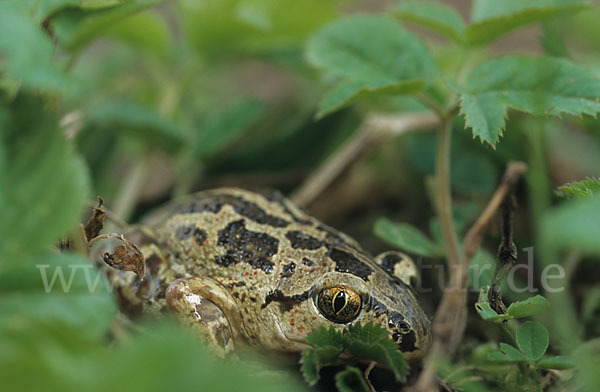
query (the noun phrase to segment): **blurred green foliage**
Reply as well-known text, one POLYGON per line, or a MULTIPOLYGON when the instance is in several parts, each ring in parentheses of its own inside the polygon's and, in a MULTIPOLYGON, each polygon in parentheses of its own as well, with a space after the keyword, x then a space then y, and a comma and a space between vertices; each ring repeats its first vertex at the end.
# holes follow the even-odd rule
POLYGON ((393 340, 389 338, 387 331, 380 326, 369 324, 354 324, 341 332, 331 328, 320 327, 316 329, 306 338, 311 347, 304 351, 301 359, 303 376, 309 385, 314 385, 319 381, 321 368, 332 366, 340 366, 345 367, 344 371, 337 373, 336 382, 340 390, 352 390, 347 387, 340 387, 340 384, 357 384, 358 390, 368 390, 364 379, 362 373, 354 366, 357 360, 378 363, 390 369, 393 373, 397 382, 405 382, 408 366, 393 340))
MULTIPOLYGON (((551 388, 599 391, 600 276, 597 271, 600 231, 597 158, 600 154, 599 121, 593 117, 600 109, 599 8, 585 0, 474 0, 469 21, 454 6, 435 2, 401 1, 372 13, 372 4, 334 0, 169 0, 0 0, 0 378, 6 390, 162 390, 166 389, 277 390, 282 380, 257 376, 243 364, 227 365, 210 357, 189 335, 173 326, 144 324, 121 337, 115 301, 92 263, 83 256, 56 250, 60 241, 76 233, 87 201, 100 193, 120 217, 130 221, 161 200, 233 177, 235 181, 275 186, 290 190, 349 139, 367 114, 454 110, 450 168, 456 230, 462 236, 492 193, 508 160, 521 160, 530 164, 525 183, 518 190, 517 245, 534 247, 536 274, 553 263, 563 266, 566 274, 558 281, 565 290, 527 298, 504 288, 505 296, 517 300, 500 316, 480 299, 478 313, 487 321, 508 320, 517 344, 498 344, 497 323, 471 318, 458 362, 441 364, 437 374, 444 383, 467 390, 527 387, 545 369, 568 369, 551 388), (538 50, 502 47, 502 38, 525 25, 542 24, 538 50), (525 362, 533 372, 529 379, 521 369, 525 362), (518 325, 522 316, 535 319, 518 325)), ((435 264, 445 256, 439 221, 433 212, 436 135, 414 133, 393 139, 360 166, 381 201, 395 200, 393 206, 337 219, 355 233, 369 232, 376 217, 375 234, 391 245, 435 264)), ((339 361, 340 349, 386 364, 400 381, 406 374, 402 360, 377 333, 367 336, 326 336, 305 353, 304 375, 315 384, 321 367, 339 361)), ((478 276, 476 272, 495 263, 484 248, 473 257, 470 284, 477 293, 492 282, 491 269, 478 276)), ((333 381, 341 391, 367 389, 362 373, 351 363, 333 381)), ((436 305, 436 293, 422 297, 430 310, 436 305)), ((497 235, 485 240, 486 249, 496 250, 497 235)))

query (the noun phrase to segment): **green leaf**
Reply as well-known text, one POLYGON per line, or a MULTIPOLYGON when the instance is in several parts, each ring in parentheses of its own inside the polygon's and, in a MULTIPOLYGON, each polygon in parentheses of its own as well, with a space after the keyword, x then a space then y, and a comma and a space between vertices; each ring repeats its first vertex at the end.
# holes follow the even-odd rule
POLYGON ((509 363, 520 363, 528 361, 524 354, 517 349, 509 345, 504 343, 500 343, 500 351, 493 352, 489 353, 487 359, 492 362, 509 363))
POLYGON ((491 285, 494 271, 496 264, 495 259, 486 251, 480 248, 470 261, 468 271, 469 279, 469 283, 472 288, 479 291, 491 285))
POLYGON ((21 262, 48 249, 77 225, 83 208, 88 197, 88 182, 87 171, 83 163, 74 152, 71 143, 66 141, 58 126, 58 119, 52 114, 42 109, 43 102, 38 99, 27 99, 21 96, 8 104, 11 114, 7 128, 0 129, 0 139, 7 144, 4 172, 0 174, 0 250, 0 269, 16 262, 21 262))
POLYGON ((85 273, 93 283, 99 272, 86 260, 69 254, 46 254, 33 260, 14 260, 9 271, 0 269, 0 280, 3 284, 0 300, 0 374, 3 382, 18 390, 60 390, 65 383, 72 386, 63 390, 73 390, 84 375, 78 371, 105 342, 109 327, 116 313, 116 305, 112 296, 101 283, 96 290, 90 291, 87 287, 85 273), (56 270, 66 273, 65 281, 71 285, 66 293, 57 280, 52 288, 45 290, 41 271, 36 265, 48 266, 48 281, 56 270), (29 377, 34 371, 37 377, 29 377), (71 271, 76 271, 70 280, 71 271))
POLYGON ((67 50, 71 52, 76 52, 80 50, 91 42, 97 39, 107 32, 116 22, 142 11, 161 2, 163 0, 138 0, 125 3, 121 5, 94 10, 89 10, 76 8, 66 9, 59 12, 52 18, 51 25, 52 30, 59 43, 67 50))
POLYGON ((4 0, 5 3, 10 3, 21 11, 25 15, 33 19, 37 24, 41 24, 43 20, 62 8, 70 7, 79 5, 80 0, 4 0))
POLYGON ((122 341, 109 347, 106 342, 79 342, 75 335, 52 339, 45 337, 46 330, 40 328, 28 336, 11 336, 13 340, 0 339, 0 376, 4 384, 20 391, 71 391, 84 390, 92 392, 101 392, 106 390, 159 392, 169 388, 180 391, 202 390, 211 391, 275 392, 281 390, 281 382, 285 382, 285 391, 306 391, 306 387, 290 378, 274 383, 272 368, 258 361, 252 361, 252 369, 241 361, 228 361, 218 360, 208 353, 188 331, 173 325, 143 325, 143 333, 131 333, 122 341), (75 339, 79 345, 71 343, 75 339))
POLYGON ((424 235, 419 230, 408 224, 402 223, 394 223, 386 218, 379 218, 375 224, 374 229, 375 234, 380 238, 390 244, 397 247, 402 250, 425 257, 441 257, 444 253, 443 249, 424 235))
POLYGON ((584 198, 597 195, 600 195, 600 179, 596 178, 588 178, 584 180, 568 183, 559 187, 558 189, 560 193, 564 196, 568 198, 584 198))
POLYGON ((510 319, 513 317, 507 314, 499 314, 494 311, 489 304, 487 290, 482 288, 479 294, 478 300, 475 304, 476 310, 482 319, 487 321, 494 322, 499 322, 510 319))
POLYGON ((575 367, 575 362, 572 357, 562 356, 554 356, 550 357, 543 357, 536 363, 536 367, 540 369, 554 369, 561 370, 570 369, 575 367))
POLYGON ((111 7, 116 5, 120 5, 124 3, 135 1, 136 0, 76 0, 80 5, 81 8, 90 9, 95 9, 111 7))
POLYGON ((407 365, 402 354, 398 349, 397 345, 389 338, 388 332, 379 326, 371 324, 356 324, 343 331, 347 339, 347 348, 349 353, 356 358, 366 360, 374 361, 387 367, 393 371, 397 381, 402 382, 406 381, 407 365))
POLYGON ((310 39, 307 48, 307 59, 314 65, 324 69, 341 79, 340 85, 329 93, 319 107, 319 115, 323 115, 339 108, 358 98, 377 93, 391 92, 396 93, 413 93, 437 76, 437 68, 430 54, 417 37, 406 31, 397 23, 388 17, 360 15, 342 19, 324 26, 310 39))
POLYGON ((330 328, 319 327, 308 336, 306 340, 312 347, 303 352, 302 361, 302 370, 304 377, 310 385, 314 385, 319 379, 319 372, 322 367, 334 365, 341 363, 338 357, 345 349, 354 359, 374 361, 388 368, 394 372, 397 381, 404 381, 406 377, 407 365, 402 354, 395 343, 391 340, 387 331, 380 326, 372 324, 354 324, 341 331, 330 328))
POLYGON ((538 313, 545 310, 549 308, 550 304, 544 297, 540 295, 536 295, 527 299, 523 301, 518 301, 513 303, 509 306, 507 310, 507 314, 515 318, 519 318, 528 317, 538 313))
POLYGON ((308 36, 325 23, 340 14, 342 0, 304 0, 300 2, 283 2, 279 0, 203 0, 202 2, 192 1, 181 1, 177 3, 183 23, 184 37, 203 56, 215 61, 232 57, 237 58, 242 54, 265 56, 276 56, 284 52, 288 53, 292 52, 294 57, 298 57, 296 65, 300 65, 301 61, 300 52, 308 36))
POLYGON ((494 94, 483 94, 478 96, 469 94, 462 94, 460 97, 460 114, 465 117, 465 127, 472 128, 474 136, 478 136, 483 141, 485 141, 494 146, 502 134, 507 116, 507 111, 506 106, 501 103, 494 94))
POLYGON ((1 64, 10 78, 14 78, 21 83, 24 88, 31 90, 40 90, 46 92, 59 92, 74 87, 74 81, 53 63, 54 47, 49 37, 42 32, 37 21, 31 17, 15 1, 1 1, 0 6, 0 54, 1 64))
POLYGON ((149 145, 170 152, 176 151, 184 145, 186 137, 182 129, 177 125, 160 115, 152 108, 130 101, 112 101, 93 107, 89 114, 89 122, 94 126, 104 131, 117 132, 125 132, 130 135, 137 138, 145 145, 149 145))
MULTIPOLYGON (((491 160, 489 155, 471 151, 465 151, 451 160, 451 183, 452 189, 463 195, 474 198, 479 195, 487 197, 491 195, 495 189, 498 183, 498 174, 497 165, 491 160)), ((475 207, 475 215, 469 223, 476 219, 480 211, 480 208, 475 207)))
POLYGON ((219 152, 228 144, 254 124, 261 117, 264 112, 264 107, 260 102, 252 100, 242 100, 227 109, 214 117, 209 119, 199 132, 195 142, 194 156, 199 159, 219 152))
POLYGON ((585 324, 590 326, 593 330, 598 331, 600 326, 600 287, 596 286, 587 290, 583 302, 581 309, 581 315, 582 319, 585 324))
POLYGON ((312 333, 307 336, 306 340, 312 347, 304 351, 301 360, 301 369, 304 377, 309 385, 315 385, 318 381, 320 377, 319 372, 322 367, 334 365, 338 362, 339 355, 344 351, 346 343, 346 339, 343 333, 333 328, 326 328, 322 326, 315 329, 312 333))
POLYGON ((541 23, 542 29, 542 33, 540 36, 540 43, 544 49, 545 53, 552 56, 569 58, 569 54, 565 40, 564 30, 565 26, 554 23, 551 21, 545 21, 541 23))
MULTIPOLYGON (((448 385, 450 390, 454 390, 468 392, 490 392, 494 390, 485 383, 481 376, 481 367, 480 365, 475 368, 447 360, 440 360, 436 367, 436 374, 441 379, 448 385)), ((487 354, 485 355, 478 364, 484 363, 487 359, 487 354)), ((494 344, 494 350, 496 348, 494 344)))
POLYGON ((473 7, 472 18, 472 24, 467 27, 465 32, 468 44, 479 45, 485 44, 517 28, 533 22, 544 20, 557 15, 562 16, 588 8, 591 4, 586 0, 531 0, 527 1, 519 0, 477 0, 473 7))
POLYGON ((90 261, 68 254, 48 254, 26 262, 22 261, 0 271, 0 279, 3 295, 0 301, 0 334, 13 336, 23 333, 22 329, 44 329, 49 334, 54 334, 58 337, 72 336, 87 341, 99 341, 103 339, 116 313, 116 305, 110 291, 110 284, 90 261))
POLYGON ((516 335, 517 343, 529 361, 536 361, 542 357, 546 351, 549 343, 549 339, 548 332, 542 324, 536 322, 528 321, 520 326, 516 335))
POLYGON ((455 9, 444 4, 436 2, 424 1, 404 1, 390 8, 391 14, 405 21, 412 22, 421 26, 428 28, 441 35, 451 39, 458 43, 464 42, 464 22, 461 16, 457 13, 455 9))
POLYGON ((357 368, 353 367, 348 367, 343 371, 337 373, 335 378, 336 380, 336 386, 340 392, 359 392, 361 391, 368 392, 369 390, 368 386, 361 372, 357 368))
POLYGON ((549 302, 543 297, 539 295, 534 296, 522 301, 513 302, 508 308, 506 314, 499 314, 494 311, 489 304, 488 297, 488 289, 481 288, 478 300, 475 306, 477 311, 482 319, 493 322, 499 322, 516 318, 521 318, 531 316, 549 308, 549 302))
POLYGON ((550 58, 505 57, 480 64, 474 69, 468 79, 466 88, 461 91, 461 113, 465 116, 466 126, 473 129, 473 134, 494 147, 503 131, 508 107, 532 114, 558 116, 564 114, 580 116, 584 114, 595 116, 600 109, 600 80, 584 69, 571 63, 564 59, 550 58))
POLYGON ((592 339, 582 344, 577 348, 572 355, 575 360, 577 371, 577 387, 584 391, 595 391, 600 390, 600 372, 598 372, 600 364, 600 348, 596 339, 592 339))
POLYGON ((316 117, 318 119, 341 108, 361 99, 372 98, 382 95, 391 94, 411 94, 416 93, 421 90, 424 85, 423 80, 413 80, 400 83, 395 83, 388 85, 384 85, 365 86, 364 82, 343 81, 339 83, 325 94, 318 105, 318 111, 316 117))
POLYGON ((300 362, 301 362, 301 371, 306 382, 310 385, 315 385, 321 377, 319 373, 320 369, 317 364, 314 358, 314 349, 308 349, 303 352, 300 362))
POLYGON ((566 201, 560 206, 545 213, 542 219, 540 226, 542 229, 542 236, 544 243, 557 248, 565 247, 586 253, 600 254, 600 222, 600 196, 595 196, 583 199, 566 201))
POLYGON ((332 346, 342 349, 344 348, 346 343, 346 339, 343 334, 343 333, 331 327, 327 328, 320 326, 314 330, 311 334, 307 336, 306 341, 308 343, 315 348, 327 347, 332 346))
POLYGON ((343 349, 332 346, 323 346, 316 348, 308 348, 303 354, 301 360, 301 370, 304 378, 311 387, 316 384, 320 378, 320 373, 321 368, 337 364, 339 355, 342 353, 343 349))
POLYGON ((104 31, 106 35, 110 37, 126 43, 132 50, 144 50, 149 56, 165 55, 171 48, 171 33, 168 25, 163 15, 156 9, 151 9, 130 16, 114 23, 104 31))
POLYGON ((345 338, 357 340, 368 344, 375 343, 385 340, 389 338, 388 332, 379 326, 372 324, 353 324, 343 331, 345 338))
POLYGON ((402 382, 406 380, 407 365, 402 354, 393 342, 386 340, 376 343, 367 343, 357 340, 350 340, 348 344, 348 352, 353 356, 361 359, 374 361, 387 367, 393 371, 397 381, 402 382))

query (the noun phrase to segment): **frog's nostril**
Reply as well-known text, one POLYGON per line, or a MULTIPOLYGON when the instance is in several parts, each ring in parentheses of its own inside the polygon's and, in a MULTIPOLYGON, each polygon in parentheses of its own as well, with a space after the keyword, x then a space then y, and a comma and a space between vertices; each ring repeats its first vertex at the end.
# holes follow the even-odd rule
POLYGON ((410 332, 411 328, 409 324, 407 322, 403 321, 401 321, 398 325, 398 326, 402 332, 402 333, 406 333, 410 332))
POLYGON ((411 324, 406 321, 404 316, 397 312, 391 312, 388 317, 388 326, 395 330, 399 330, 400 333, 405 334, 411 332, 411 324))

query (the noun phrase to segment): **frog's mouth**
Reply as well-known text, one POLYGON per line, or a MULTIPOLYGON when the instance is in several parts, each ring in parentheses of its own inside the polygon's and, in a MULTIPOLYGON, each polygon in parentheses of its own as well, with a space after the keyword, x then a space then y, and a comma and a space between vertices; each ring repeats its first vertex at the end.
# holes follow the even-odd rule
POLYGON ((304 337, 294 336, 288 333, 287 334, 281 325, 281 324, 279 320, 275 320, 275 324, 280 336, 282 336, 285 340, 304 346, 309 346, 304 337))

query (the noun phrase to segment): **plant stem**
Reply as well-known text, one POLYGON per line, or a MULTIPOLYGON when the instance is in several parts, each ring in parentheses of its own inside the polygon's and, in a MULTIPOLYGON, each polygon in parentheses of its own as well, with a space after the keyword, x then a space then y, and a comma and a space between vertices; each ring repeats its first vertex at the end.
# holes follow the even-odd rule
MULTIPOLYGON (((119 192, 115 200, 113 211, 120 219, 127 222, 134 209, 147 178, 148 170, 148 164, 146 156, 143 156, 135 161, 133 165, 126 174, 119 192)), ((107 228, 106 231, 112 232, 113 228, 107 228)))
POLYGON ((450 153, 452 122, 451 117, 445 117, 442 120, 438 141, 436 159, 436 181, 437 203, 436 202, 437 213, 440 223, 443 241, 445 245, 448 265, 451 275, 456 267, 460 262, 460 254, 457 236, 452 214, 452 201, 450 181, 450 153))
POLYGON ((301 205, 306 206, 312 203, 320 195, 337 179, 364 156, 378 147, 384 144, 391 138, 410 131, 433 129, 439 124, 438 116, 431 112, 423 112, 398 115, 396 116, 373 113, 367 116, 360 128, 350 139, 333 154, 313 173, 308 177, 292 195, 292 200, 301 205))
MULTIPOLYGON (((463 252, 457 252, 461 257, 455 267, 450 269, 449 283, 449 289, 444 292, 433 323, 433 343, 420 376, 415 386, 414 391, 432 391, 435 387, 435 367, 440 358, 444 356, 449 357, 453 355, 461 341, 466 322, 467 312, 466 302, 467 296, 467 280, 468 264, 470 259, 478 249, 482 239, 483 233, 497 210, 514 184, 526 170, 526 166, 519 162, 510 162, 506 170, 500 185, 479 217, 469 230, 464 238, 463 252)), ((450 196, 449 181, 446 176, 448 196, 450 196)), ((438 152, 443 157, 445 152, 440 148, 438 152)), ((441 221, 442 212, 440 208, 438 215, 441 221)), ((437 181, 438 193, 442 189, 437 181)), ((448 258, 448 266, 452 262, 448 258)), ((449 227, 453 230, 453 224, 449 227)), ((446 214, 445 219, 449 218, 446 214)))
MULTIPOLYGON (((522 352, 522 351, 517 342, 515 337, 512 332, 506 325, 507 324, 503 322, 497 325, 499 326, 499 327, 504 336, 509 344, 518 350, 522 352)), ((527 369, 523 363, 518 363, 518 367, 520 372, 523 377, 527 377, 527 369)))
POLYGON ((444 110, 443 107, 434 100, 427 95, 423 93, 419 93, 421 94, 418 94, 418 98, 427 106, 433 110, 439 117, 440 118, 444 118, 446 115, 444 110))
POLYGON ((457 236, 452 214, 452 202, 450 182, 450 150, 452 123, 452 116, 447 114, 442 117, 437 146, 435 180, 436 201, 435 205, 441 228, 449 273, 448 286, 437 309, 432 328, 433 336, 433 342, 423 370, 414 387, 415 391, 430 391, 435 389, 435 374, 438 361, 445 356, 451 356, 455 351, 456 347, 462 336, 466 319, 466 291, 462 288, 463 282, 466 282, 466 276, 460 266, 461 260, 457 236))
POLYGON ((510 330, 503 321, 502 323, 498 324, 501 331, 510 345, 520 350, 517 342, 514 336, 510 330))
MULTIPOLYGON (((531 219, 534 224, 534 238, 536 246, 536 256, 535 260, 538 268, 542 270, 553 265, 560 265, 559 253, 550 245, 544 242, 540 235, 541 230, 539 226, 542 221, 542 216, 545 211, 550 208, 551 202, 552 187, 548 179, 546 160, 546 129, 542 123, 532 125, 527 133, 529 140, 530 152, 530 171, 527 180, 529 203, 532 207, 531 219)), ((563 287, 563 291, 553 292, 548 291, 544 293, 552 305, 555 314, 562 314, 559 318, 543 314, 539 316, 551 330, 550 337, 562 353, 569 353, 581 341, 581 326, 579 325, 573 302, 568 290, 570 276, 566 275, 555 283, 556 287, 563 287)))

